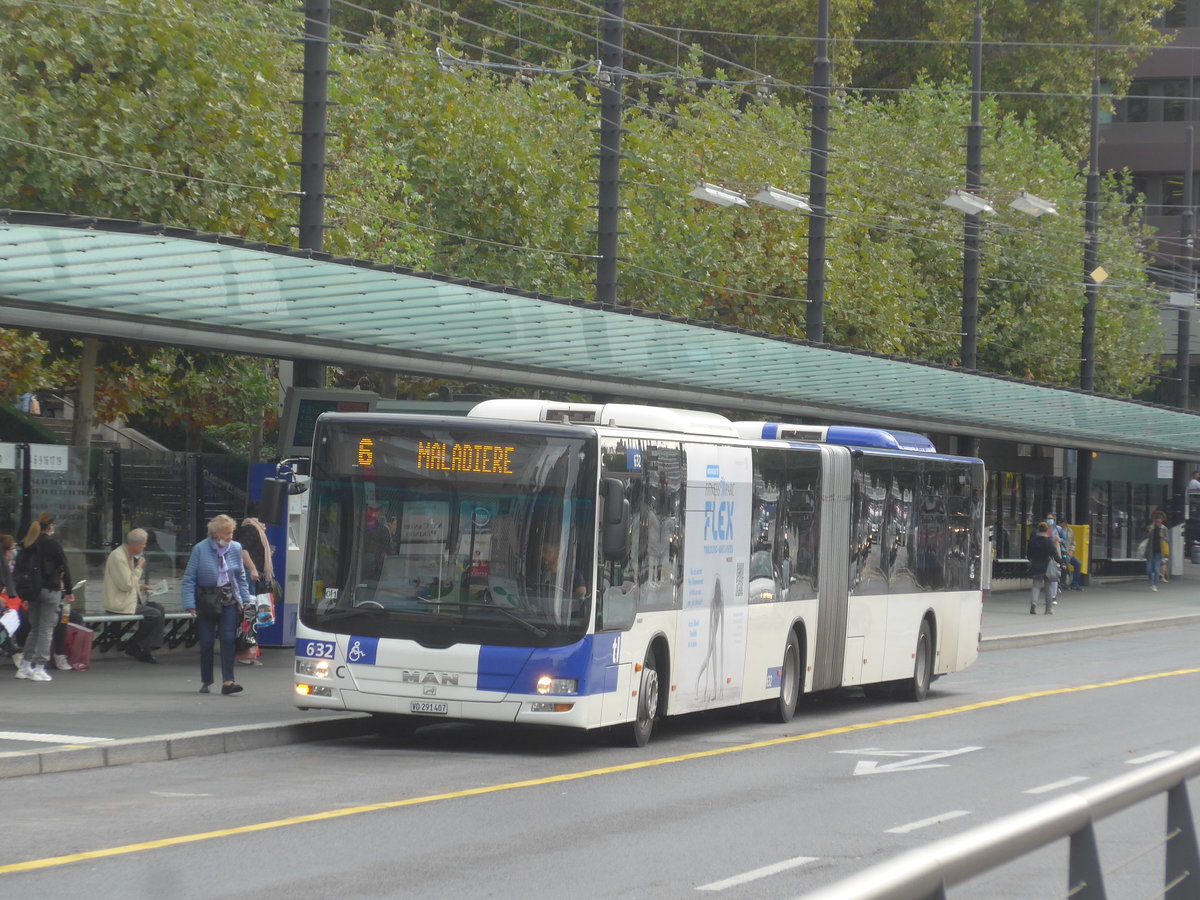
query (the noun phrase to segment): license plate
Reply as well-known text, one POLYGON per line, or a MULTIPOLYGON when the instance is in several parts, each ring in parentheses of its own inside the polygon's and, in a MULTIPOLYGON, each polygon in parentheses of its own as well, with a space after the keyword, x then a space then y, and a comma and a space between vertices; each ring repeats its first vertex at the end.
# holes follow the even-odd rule
POLYGON ((416 714, 427 714, 444 715, 448 714, 448 703, 443 701, 422 701, 414 700, 410 702, 410 712, 416 714))

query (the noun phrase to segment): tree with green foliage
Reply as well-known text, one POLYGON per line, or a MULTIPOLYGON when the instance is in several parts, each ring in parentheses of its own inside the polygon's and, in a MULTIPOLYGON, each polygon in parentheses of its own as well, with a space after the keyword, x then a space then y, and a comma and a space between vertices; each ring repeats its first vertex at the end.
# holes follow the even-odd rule
MULTIPOLYGON (((1135 66, 1167 39, 1154 26, 1173 0, 1053 0, 1047 3, 1024 0, 982 0, 983 29, 982 75, 984 92, 994 92, 1001 109, 1035 121, 1041 132, 1079 153, 1087 141, 1093 75, 1097 64, 1105 92, 1119 96, 1127 90, 1135 66)), ((858 35, 862 60, 847 83, 867 91, 908 89, 922 78, 935 82, 968 81, 970 45, 977 0, 877 0, 858 35)))
MULTIPOLYGON (((295 202, 285 189, 292 176, 286 163, 294 154, 288 99, 299 97, 300 85, 292 70, 300 59, 294 39, 299 20, 280 7, 221 0, 198 5, 178 0, 128 0, 87 7, 8 2, 0 10, 0 135, 6 164, 0 171, 0 207, 72 212, 170 223, 290 244, 295 202)), ((151 401, 198 426, 245 418, 246 409, 232 398, 262 395, 261 383, 240 360, 222 355, 177 355, 175 351, 104 342, 98 349, 94 398, 86 388, 94 379, 77 368, 84 347, 73 337, 16 346, 10 365, 42 374, 41 386, 68 389, 86 385, 78 410, 85 435, 92 405, 103 420, 145 410, 151 401), (250 379, 201 399, 196 374, 210 368, 235 381, 239 375, 250 379), (188 362, 176 371, 173 361, 188 362)))
MULTIPOLYGON (((295 201, 275 191, 291 182, 286 160, 295 156, 296 36, 301 22, 284 4, 217 1, 200 14, 179 0, 123 0, 89 15, 20 3, 0 17, 0 53, 14 75, 0 80, 0 134, 19 150, 14 167, 0 173, 0 204, 152 219, 288 242, 295 201)), ((371 29, 332 44, 333 94, 328 251, 565 296, 591 298, 595 266, 595 163, 598 90, 590 72, 542 74, 524 80, 513 70, 437 64, 436 47, 468 47, 457 25, 424 6, 371 20, 371 29)), ((808 219, 767 208, 716 209, 686 196, 701 178, 751 190, 766 183, 803 192, 809 167, 807 104, 782 92, 754 100, 735 68, 723 69, 696 50, 671 62, 677 77, 629 77, 626 87, 621 260, 622 302, 675 315, 803 337, 808 219)), ((852 347, 953 363, 958 355, 962 218, 938 203, 962 178, 962 138, 968 107, 961 81, 919 80, 900 94, 838 97, 832 119, 827 338, 852 347)), ((992 371, 1072 383, 1078 370, 1082 188, 1073 154, 1000 97, 985 103, 985 180, 1001 209, 984 233, 980 333, 980 365, 992 371), (1000 202, 1021 187, 1058 202, 1062 217, 1035 222, 1019 219, 1000 202)), ((1143 352, 1152 319, 1139 252, 1143 234, 1121 217, 1129 208, 1106 186, 1102 260, 1115 277, 1101 293, 1099 387, 1124 394, 1143 384, 1154 362, 1143 352)), ((161 415, 209 427, 242 414, 241 399, 222 412, 207 408, 216 398, 253 398, 259 382, 233 364, 225 370, 247 384, 232 385, 192 358, 158 350, 144 363, 152 381, 176 385, 169 399, 146 390, 161 415)), ((569 70, 595 48, 564 44, 539 60, 551 69, 569 70)))

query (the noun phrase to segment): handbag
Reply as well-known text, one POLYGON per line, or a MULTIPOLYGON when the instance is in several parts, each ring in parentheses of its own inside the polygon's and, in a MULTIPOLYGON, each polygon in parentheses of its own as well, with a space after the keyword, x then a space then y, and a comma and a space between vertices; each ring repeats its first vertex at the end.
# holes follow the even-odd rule
POLYGON ((1045 574, 1047 578, 1057 580, 1060 575, 1060 566, 1058 562, 1051 557, 1048 562, 1045 574))
POLYGON ((220 618, 223 607, 232 605, 234 601, 232 585, 224 585, 211 587, 199 586, 196 590, 196 616, 212 619, 220 618))
POLYGON ((1148 548, 1148 538, 1143 538, 1136 547, 1136 552, 1139 557, 1148 558, 1147 552, 1148 548))

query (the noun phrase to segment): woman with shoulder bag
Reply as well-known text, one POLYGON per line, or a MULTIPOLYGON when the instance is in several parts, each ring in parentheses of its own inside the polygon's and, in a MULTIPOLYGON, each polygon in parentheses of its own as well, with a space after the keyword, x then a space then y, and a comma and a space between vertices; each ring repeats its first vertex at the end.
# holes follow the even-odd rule
POLYGON ((1050 586, 1057 583, 1061 558, 1056 544, 1049 534, 1049 525, 1043 521, 1037 525, 1035 534, 1030 538, 1027 555, 1030 562, 1029 574, 1032 580, 1032 589, 1030 615, 1036 615, 1039 593, 1045 592, 1045 604, 1044 613, 1048 615, 1052 614, 1053 597, 1050 586))
POLYGON ((184 610, 196 616, 200 651, 201 693, 209 693, 213 680, 213 653, 216 637, 220 638, 220 651, 223 682, 221 692, 226 695, 239 693, 244 689, 233 681, 236 634, 241 608, 251 602, 243 559, 241 545, 232 540, 236 522, 227 515, 217 515, 208 524, 208 538, 194 545, 182 579, 182 600, 184 610))
POLYGON ((1164 555, 1163 549, 1166 545, 1168 533, 1165 523, 1165 514, 1161 510, 1154 512, 1152 523, 1147 529, 1145 556, 1146 560, 1146 570, 1152 591, 1158 591, 1158 583, 1161 578, 1164 555))
POLYGON ((21 596, 28 608, 29 634, 26 641, 25 654, 15 674, 18 679, 47 682, 53 679, 46 670, 46 664, 51 661, 51 646, 55 628, 59 621, 61 603, 72 603, 74 598, 70 591, 71 580, 63 548, 54 535, 54 515, 44 511, 30 526, 20 548, 20 554, 27 558, 23 561, 19 555, 15 568, 19 572, 27 573, 28 583, 36 586, 30 596, 21 596))
MULTIPOLYGON (((274 576, 272 550, 262 522, 257 518, 258 504, 251 501, 247 506, 247 515, 234 533, 234 538, 243 548, 243 560, 252 594, 257 597, 270 592, 274 576)), ((239 643, 245 643, 236 653, 236 662, 248 665, 263 665, 259 660, 261 651, 257 641, 256 617, 251 615, 239 627, 239 643)))

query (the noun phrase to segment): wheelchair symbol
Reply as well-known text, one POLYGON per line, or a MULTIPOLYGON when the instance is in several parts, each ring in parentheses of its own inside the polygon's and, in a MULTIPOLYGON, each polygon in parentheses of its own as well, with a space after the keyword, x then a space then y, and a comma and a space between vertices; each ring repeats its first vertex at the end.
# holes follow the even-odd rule
POLYGON ((350 648, 347 654, 347 658, 349 662, 357 662, 365 656, 365 651, 362 649, 360 641, 355 641, 350 648))

